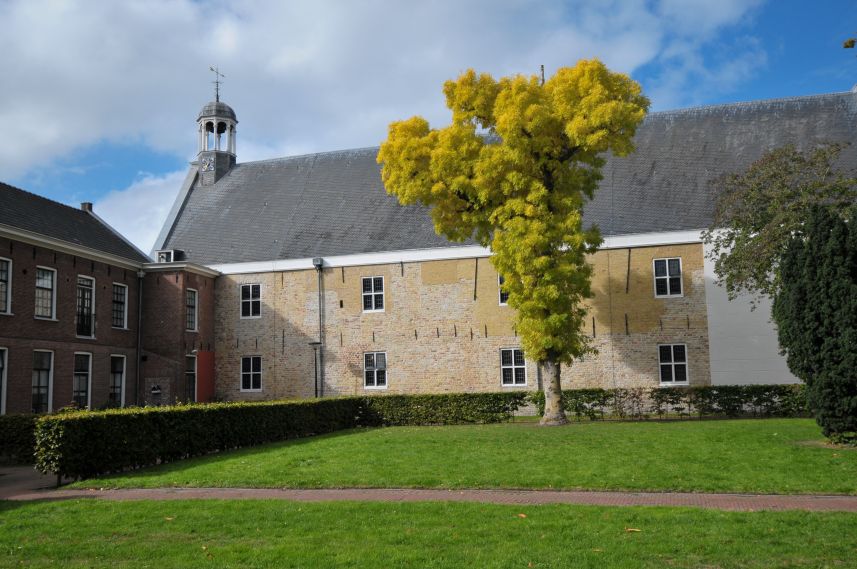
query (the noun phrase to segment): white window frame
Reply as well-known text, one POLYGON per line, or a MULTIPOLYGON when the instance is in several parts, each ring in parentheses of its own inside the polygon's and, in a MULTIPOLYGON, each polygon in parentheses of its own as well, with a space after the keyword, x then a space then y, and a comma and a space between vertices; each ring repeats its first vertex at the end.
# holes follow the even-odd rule
POLYGON ((684 290, 683 273, 683 265, 681 257, 665 257, 661 258, 654 258, 652 262, 653 288, 654 294, 656 298, 679 298, 683 297, 684 290), (675 293, 671 294, 669 290, 669 281, 670 277, 669 272, 669 260, 678 260, 679 264, 679 280, 681 289, 679 293, 675 293), (663 277, 656 276, 655 265, 657 261, 664 261, 666 264, 667 276, 663 277), (667 283, 667 294, 658 294, 657 289, 657 283, 658 279, 665 279, 667 283))
POLYGON ((113 305, 114 301, 113 296, 113 289, 111 289, 111 327, 118 330, 128 330, 128 315, 129 289, 128 285, 121 283, 113 282, 113 287, 120 287, 124 288, 125 292, 123 322, 124 326, 116 326, 113 322, 113 305))
POLYGON ((156 250, 156 263, 172 263, 174 260, 175 254, 174 250, 156 250), (170 258, 161 260, 162 255, 166 255, 170 258))
POLYGON ((250 355, 248 356, 241 356, 239 364, 239 384, 240 392, 263 392, 263 380, 264 370, 262 364, 262 355, 250 355), (252 376, 254 372, 252 370, 252 358, 259 358, 260 365, 259 368, 259 388, 257 389, 252 388, 252 376), (250 388, 246 389, 243 386, 243 378, 245 374, 243 370, 243 360, 248 358, 251 359, 251 371, 247 372, 250 376, 250 388))
POLYGON ((12 316, 12 298, 13 264, 12 259, 0 257, 0 261, 7 262, 8 264, 8 270, 6 298, 6 311, 0 311, 0 315, 5 315, 12 316))
POLYGON ((96 278, 86 275, 78 274, 75 283, 75 330, 76 338, 87 339, 96 339, 96 278), (77 279, 82 278, 91 281, 92 287, 92 296, 91 317, 92 321, 91 326, 91 336, 82 336, 77 334, 77 303, 78 299, 77 292, 77 288, 79 285, 77 279))
POLYGON ((387 305, 386 298, 386 288, 385 277, 381 275, 374 275, 376 276, 361 277, 361 305, 363 313, 384 313, 387 305), (382 297, 382 308, 375 308, 375 297, 378 293, 374 289, 374 279, 378 278, 381 278, 381 289, 380 293, 382 297), (372 292, 363 292, 363 282, 368 279, 372 282, 372 292), (366 296, 371 296, 373 309, 366 309, 365 307, 364 300, 366 296))
POLYGON ((197 332, 199 329, 199 294, 197 289, 189 288, 185 288, 185 324, 186 326, 185 331, 190 332, 197 332), (187 328, 187 319, 188 315, 187 310, 187 294, 192 292, 194 297, 193 314, 193 328, 187 328))
POLYGON ((262 317, 262 290, 263 288, 261 283, 241 283, 239 286, 239 319, 258 319, 262 317), (255 301, 259 301, 259 315, 252 315, 252 306, 255 301), (243 287, 250 287, 250 297, 247 301, 243 299, 243 287), (243 316, 243 306, 246 301, 250 306, 250 316, 243 316), (259 286, 259 295, 258 299, 253 299, 252 294, 252 286, 259 286))
POLYGON ((120 393, 120 408, 125 408, 125 395, 127 380, 127 357, 123 354, 110 354, 110 364, 108 382, 108 405, 109 403, 109 395, 111 387, 112 377, 113 372, 112 363, 113 358, 121 358, 123 363, 122 366, 122 381, 120 393))
POLYGON ((388 360, 386 351, 371 351, 362 353, 363 365, 362 383, 365 390, 386 390, 389 385, 389 378, 387 362, 388 360), (377 385, 377 372, 379 369, 376 365, 373 369, 373 375, 374 385, 371 386, 366 384, 366 372, 369 371, 366 367, 366 355, 373 354, 373 361, 377 361, 377 354, 384 354, 384 367, 383 367, 385 382, 382 386, 377 385))
POLYGON ((499 306, 508 306, 508 293, 505 293, 507 298, 505 303, 503 299, 504 291, 502 290, 502 286, 504 282, 504 279, 502 275, 498 274, 498 300, 499 306))
POLYGON ((526 361, 521 347, 501 347, 499 352, 500 360, 500 377, 501 387, 510 388, 515 388, 526 387, 528 384, 528 378, 526 361), (512 366, 503 365, 503 351, 512 351, 512 366), (512 369, 512 383, 503 383, 503 369, 512 369), (524 375, 524 383, 515 383, 515 369, 523 369, 524 375), (520 351, 525 363, 521 366, 519 365, 515 365, 515 351, 520 351))
MULTIPOLYGON (((92 378, 93 354, 90 352, 75 351, 73 355, 74 358, 79 355, 84 355, 88 356, 87 385, 87 398, 86 409, 91 410, 92 386, 92 378)), ((73 359, 72 372, 72 399, 74 402, 74 377, 76 373, 74 362, 73 359)))
MULTIPOLYGON (((48 394, 47 409, 46 413, 51 413, 53 410, 53 396, 55 361, 55 354, 53 350, 38 349, 34 349, 31 353, 39 352, 48 353, 52 356, 50 360, 51 363, 48 376, 48 394)), ((31 380, 30 401, 32 405, 32 357, 30 362, 31 380)))
POLYGON ((689 353, 687 348, 687 344, 679 342, 678 343, 660 344, 657 345, 658 379, 661 387, 678 386, 685 386, 689 385, 689 353), (683 346, 685 353, 685 362, 678 362, 678 365, 685 365, 685 381, 681 382, 676 381, 666 382, 662 382, 661 366, 666 365, 671 365, 671 376, 675 379, 675 368, 676 364, 675 360, 674 351, 674 346, 683 346), (670 346, 670 350, 671 362, 661 362, 660 355, 660 348, 670 346))
MULTIPOLYGON (((45 270, 52 273, 52 297, 51 316, 45 316, 35 315, 35 305, 34 308, 34 318, 41 320, 58 321, 56 308, 57 300, 57 280, 58 274, 56 269, 51 267, 37 265, 35 278, 37 283, 38 277, 38 270, 45 270)), ((34 290, 35 292, 38 288, 34 282, 34 290)))
POLYGON ((2 359, 3 366, 0 370, 0 415, 6 415, 7 395, 7 381, 9 362, 9 350, 5 347, 0 347, 0 359, 2 359))

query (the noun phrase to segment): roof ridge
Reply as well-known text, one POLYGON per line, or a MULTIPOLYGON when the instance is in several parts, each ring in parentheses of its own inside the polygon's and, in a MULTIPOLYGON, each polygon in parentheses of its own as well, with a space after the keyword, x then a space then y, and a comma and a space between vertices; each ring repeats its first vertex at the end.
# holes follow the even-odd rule
POLYGON ((307 153, 295 155, 284 156, 238 163, 236 166, 282 161, 328 155, 374 150, 380 148, 380 144, 374 146, 370 146, 354 148, 349 148, 327 151, 307 153))
POLYGON ((4 182, 0 181, 0 185, 2 185, 12 189, 34 197, 52 204, 62 206, 80 214, 86 214, 86 212, 78 207, 72 206, 35 193, 4 182))
POLYGON ((808 95, 801 95, 786 97, 780 97, 723 103, 700 105, 682 108, 650 112, 644 117, 647 119, 651 117, 655 118, 666 117, 672 115, 689 114, 704 111, 730 107, 737 108, 747 107, 755 105, 775 103, 784 103, 826 98, 845 95, 855 95, 855 91, 840 91, 829 93, 820 93, 808 95))

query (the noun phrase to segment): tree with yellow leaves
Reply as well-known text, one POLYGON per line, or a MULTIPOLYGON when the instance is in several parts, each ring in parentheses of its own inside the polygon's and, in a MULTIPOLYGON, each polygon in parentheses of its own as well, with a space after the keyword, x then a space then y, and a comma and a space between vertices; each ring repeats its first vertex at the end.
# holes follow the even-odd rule
POLYGON ((491 261, 503 279, 509 305, 516 309, 516 325, 526 357, 537 362, 544 376, 545 408, 542 425, 557 425, 567 423, 561 402, 560 367, 594 351, 583 328, 586 311, 582 301, 591 296, 590 281, 592 270, 586 259, 602 243, 598 227, 583 228, 581 209, 597 188, 606 151, 621 156, 633 151, 632 137, 650 105, 638 84, 625 75, 611 72, 599 60, 582 60, 573 67, 562 68, 545 83, 533 76, 494 77, 469 70, 443 86, 448 108, 453 112, 450 126, 433 130, 422 116, 392 123, 378 154, 385 188, 404 205, 419 203, 429 206, 437 233, 458 242, 472 237, 492 251, 491 261))

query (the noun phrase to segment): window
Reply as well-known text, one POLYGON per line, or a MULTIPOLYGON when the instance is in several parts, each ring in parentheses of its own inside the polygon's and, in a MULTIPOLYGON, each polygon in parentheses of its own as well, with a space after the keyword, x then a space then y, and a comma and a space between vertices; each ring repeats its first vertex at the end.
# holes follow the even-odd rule
POLYGON ((87 409, 91 406, 89 398, 90 392, 91 366, 92 355, 88 353, 74 353, 74 360, 73 391, 73 401, 80 409, 87 409))
POLYGON ((386 366, 386 352, 369 352, 364 354, 364 387, 368 389, 386 389, 387 385, 386 366))
POLYGON ((112 306, 111 321, 113 327, 123 329, 127 328, 127 296, 128 286, 121 284, 113 283, 112 296, 112 306))
POLYGON ((501 382, 503 386, 521 386, 526 385, 526 372, 525 361, 522 350, 518 348, 512 348, 508 349, 501 349, 501 382))
POLYGON ((42 318, 53 319, 55 315, 55 296, 56 270, 37 266, 36 273, 35 310, 35 317, 42 318))
POLYGON ((94 337, 94 279, 83 276, 78 276, 77 281, 76 333, 77 335, 83 337, 94 337))
POLYGON ((503 275, 498 275, 498 283, 499 301, 499 305, 504 306, 508 304, 508 300, 509 296, 508 292, 505 292, 502 287, 505 281, 503 275))
POLYGON ((241 318, 256 318, 260 317, 261 311, 261 285, 257 284, 243 284, 240 291, 241 297, 241 318))
POLYGON ((668 258, 666 259, 654 259, 654 266, 655 297, 682 296, 682 281, 681 258, 668 258))
POLYGON ((197 360, 196 356, 186 356, 185 376, 186 382, 186 402, 196 402, 196 386, 197 360))
POLYGON ((261 383, 262 377, 261 356, 246 356, 241 358, 241 391, 261 391, 262 387, 261 383))
POLYGON ((378 311, 384 311, 384 278, 380 276, 376 277, 366 277, 362 278, 362 286, 363 308, 363 312, 378 311))
POLYGON ((6 415, 6 384, 7 350, 4 348, 0 348, 0 415, 6 415))
POLYGON ((196 290, 192 289, 186 289, 186 331, 197 331, 197 300, 198 294, 196 290))
POLYGON ((117 355, 111 355, 110 364, 110 375, 108 397, 108 406, 113 407, 124 407, 124 395, 125 369, 126 361, 125 356, 117 355))
POLYGON ((173 262, 173 250, 162 250, 157 252, 157 263, 169 263, 173 262))
POLYGON ((661 384, 686 384, 688 380, 686 344, 674 344, 672 345, 659 345, 660 380, 661 384))
POLYGON ((49 351, 33 351, 33 358, 32 385, 32 413, 42 413, 51 411, 51 400, 50 402, 53 358, 53 353, 49 351))
POLYGON ((11 268, 11 260, 2 258, 0 258, 0 314, 11 314, 11 277, 12 273, 11 268))

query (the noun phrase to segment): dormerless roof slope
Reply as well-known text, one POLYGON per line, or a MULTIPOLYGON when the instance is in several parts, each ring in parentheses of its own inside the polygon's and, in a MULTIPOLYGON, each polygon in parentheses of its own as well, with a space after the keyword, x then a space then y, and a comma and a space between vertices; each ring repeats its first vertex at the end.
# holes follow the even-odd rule
POLYGON ((6 226, 116 256, 139 263, 151 262, 148 258, 130 244, 126 240, 96 217, 88 212, 65 205, 0 182, 0 225, 6 226))
MULTIPOLYGON (((257 261, 455 246, 435 233, 427 211, 421 207, 403 207, 384 191, 376 158, 377 147, 238 164, 212 187, 191 186, 161 248, 184 250, 188 260, 204 264, 257 261)), ((770 149, 791 143, 803 148, 825 141, 852 142, 857 138, 857 93, 841 93, 710 106, 649 114, 637 132, 635 153, 625 158, 610 157, 604 169, 604 178, 594 200, 585 207, 585 222, 598 224, 604 236, 706 228, 711 222, 716 190, 711 181, 723 174, 741 170, 770 149)), ((845 149, 840 164, 848 169, 857 165, 857 146, 845 149)))

